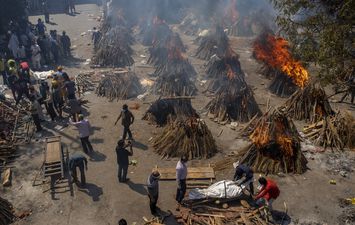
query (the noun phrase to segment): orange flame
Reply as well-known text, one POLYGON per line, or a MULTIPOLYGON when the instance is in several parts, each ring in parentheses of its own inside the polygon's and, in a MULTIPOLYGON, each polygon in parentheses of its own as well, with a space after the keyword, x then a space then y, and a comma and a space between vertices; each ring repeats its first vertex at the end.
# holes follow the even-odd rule
POLYGON ((227 76, 229 80, 231 80, 236 77, 236 75, 234 71, 232 69, 230 65, 226 64, 227 70, 227 76))
POLYGON ((278 69, 282 72, 291 77, 294 83, 298 86, 302 88, 308 83, 309 77, 307 70, 302 66, 300 62, 294 59, 291 55, 289 51, 289 44, 284 38, 274 36, 270 34, 267 37, 267 47, 261 43, 257 42, 254 43, 254 54, 256 58, 261 61, 274 68, 278 69))

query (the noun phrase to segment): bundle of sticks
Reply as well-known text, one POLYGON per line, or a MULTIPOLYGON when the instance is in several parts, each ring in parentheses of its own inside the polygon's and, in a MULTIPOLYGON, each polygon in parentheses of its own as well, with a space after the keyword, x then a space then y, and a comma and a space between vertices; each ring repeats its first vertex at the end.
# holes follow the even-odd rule
POLYGON ((96 49, 95 55, 94 55, 92 60, 92 64, 96 66, 101 66, 122 67, 134 65, 134 61, 132 57, 133 51, 130 45, 133 44, 134 40, 129 29, 121 26, 115 26, 108 31, 101 39, 96 49))
POLYGON ((301 150, 300 141, 300 137, 296 128, 292 121, 287 117, 285 113, 277 110, 270 110, 257 120, 255 127, 249 137, 253 144, 251 146, 248 150, 246 150, 242 158, 240 159, 240 163, 248 165, 256 171, 266 173, 291 173, 302 174, 307 168, 307 161, 301 150))
POLYGON ((79 74, 75 76, 75 83, 77 87, 77 90, 79 94, 82 94, 89 91, 94 91, 96 86, 93 82, 92 77, 95 73, 93 70, 92 72, 82 73, 79 74))
POLYGON ((199 117, 195 110, 192 106, 190 98, 186 97, 180 97, 176 98, 172 97, 173 98, 167 98, 159 99, 152 104, 144 115, 142 119, 147 120, 160 126, 166 125, 170 121, 177 120, 183 120, 190 117, 194 117, 198 118, 199 117))
POLYGON ((13 223, 17 218, 14 211, 12 204, 8 201, 7 200, 0 197, 0 225, 7 225, 13 223))
POLYGON ((200 42, 200 46, 198 48, 195 56, 201 59, 208 60, 214 55, 221 56, 219 55, 224 55, 227 50, 229 47, 229 41, 228 37, 221 26, 217 26, 214 32, 202 38, 200 42))
POLYGON ((120 71, 111 71, 111 74, 106 74, 104 78, 102 78, 96 90, 96 94, 101 97, 105 97, 109 99, 109 101, 113 101, 115 99, 119 100, 126 99, 134 98, 143 93, 143 88, 138 77, 137 77, 135 73, 127 71, 122 70, 120 71))
POLYGON ((334 114, 329 102, 326 94, 320 83, 313 82, 308 84, 304 89, 300 89, 296 92, 289 98, 285 104, 285 109, 288 115, 293 118, 299 120, 304 120, 314 123, 320 120, 324 117, 334 114))
POLYGON ((212 206, 204 205, 199 205, 194 207, 190 208, 181 207, 179 213, 176 217, 179 223, 186 225, 213 225, 236 224, 255 225, 259 225, 268 224, 268 217, 263 209, 264 208, 254 209, 250 207, 236 206, 231 206, 227 208, 221 208, 212 206))
POLYGON ((153 139, 153 147, 155 148, 155 152, 162 156, 162 158, 179 157, 184 155, 189 157, 191 159, 206 159, 212 157, 217 151, 216 144, 210 131, 207 126, 203 120, 192 117, 183 121, 179 120, 176 120, 165 127, 161 134, 157 136, 153 139))
POLYGON ((304 127, 305 138, 307 138, 314 142, 317 145, 323 146, 324 148, 328 147, 335 148, 338 150, 342 150, 347 147, 348 148, 354 148, 355 144, 355 120, 350 114, 346 114, 345 116, 338 112, 337 114, 333 115, 324 116, 323 119, 313 124, 304 127))

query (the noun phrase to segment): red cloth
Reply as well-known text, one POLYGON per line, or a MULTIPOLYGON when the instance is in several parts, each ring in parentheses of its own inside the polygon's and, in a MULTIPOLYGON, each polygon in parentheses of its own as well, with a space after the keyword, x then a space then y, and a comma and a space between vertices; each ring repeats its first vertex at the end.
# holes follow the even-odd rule
POLYGON ((20 68, 24 70, 28 70, 29 68, 29 64, 26 62, 21 62, 20 64, 20 68))
POLYGON ((280 192, 280 191, 278 187, 275 182, 271 180, 267 180, 267 184, 263 187, 262 188, 256 198, 257 199, 263 198, 267 200, 274 199, 275 199, 279 196, 280 192))

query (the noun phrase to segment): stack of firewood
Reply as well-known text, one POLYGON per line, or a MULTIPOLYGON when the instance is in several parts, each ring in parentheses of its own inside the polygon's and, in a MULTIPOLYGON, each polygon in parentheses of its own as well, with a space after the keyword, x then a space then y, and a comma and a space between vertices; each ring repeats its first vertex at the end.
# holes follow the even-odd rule
POLYGON ((0 225, 7 225, 13 223, 16 219, 17 218, 14 213, 15 213, 13 208, 12 204, 5 199, 4 199, 0 197, 0 225))
POLYGON ((309 83, 304 89, 300 89, 291 96, 285 104, 286 105, 285 109, 289 116, 295 119, 300 120, 305 120, 309 122, 313 122, 314 123, 320 120, 324 117, 334 114, 324 90, 319 83, 309 83))
POLYGON ((229 41, 228 37, 221 26, 217 26, 214 32, 213 32, 209 35, 202 37, 201 41, 196 53, 196 57, 197 57, 201 59, 208 60, 214 55, 221 56, 219 55, 224 55, 225 53, 229 47, 229 41))
POLYGON ((347 147, 348 148, 354 148, 355 144, 355 121, 353 117, 349 114, 343 115, 339 113, 331 116, 326 116, 321 120, 311 125, 305 126, 304 130, 305 136, 316 144, 325 147, 323 148, 329 147, 337 149, 342 150, 347 147))
POLYGON ((119 100, 126 99, 134 98, 143 93, 143 88, 138 77, 137 77, 135 73, 127 71, 112 71, 105 75, 101 80, 96 90, 96 94, 101 97, 105 97, 109 99, 109 101, 113 101, 115 99, 119 100))
POLYGON ((203 120, 192 117, 184 121, 176 120, 165 127, 161 134, 156 136, 153 140, 153 147, 155 148, 155 152, 162 156, 162 158, 179 157, 184 155, 189 157, 191 159, 204 159, 212 157, 217 151, 216 144, 210 131, 207 126, 203 120))
POLYGON ((152 23, 143 22, 141 25, 141 32, 140 32, 142 36, 142 44, 146 46, 151 46, 158 42, 163 42, 170 36, 172 32, 167 23, 158 17, 154 17, 152 23))
POLYGON ((177 98, 171 97, 173 98, 167 98, 159 99, 152 104, 149 108, 145 114, 142 119, 147 120, 160 126, 164 126, 170 121, 177 120, 175 119, 183 120, 189 117, 194 117, 198 118, 199 117, 195 110, 192 106, 190 99, 185 97, 177 98))
POLYGON ((248 165, 256 171, 266 173, 294 173, 299 174, 305 172, 307 165, 307 161, 301 150, 300 137, 296 128, 292 121, 282 112, 276 109, 268 112, 258 119, 252 132, 249 137, 252 142, 253 143, 249 149, 245 150, 244 156, 240 159, 240 163, 248 165))

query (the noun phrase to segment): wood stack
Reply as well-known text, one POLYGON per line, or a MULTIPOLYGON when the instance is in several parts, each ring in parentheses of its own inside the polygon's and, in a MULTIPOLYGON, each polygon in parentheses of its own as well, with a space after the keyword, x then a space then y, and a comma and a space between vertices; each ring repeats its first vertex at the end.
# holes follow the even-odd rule
POLYGON ((143 37, 142 40, 142 44, 146 46, 151 46, 159 42, 165 42, 166 39, 170 36, 172 32, 167 23, 163 20, 156 16, 153 20, 151 24, 143 23, 141 25, 141 32, 140 32, 143 37))
POLYGON ((296 92, 289 98, 285 104, 285 109, 288 115, 293 118, 299 120, 305 120, 309 122, 315 123, 323 118, 334 114, 329 102, 326 94, 324 90, 319 83, 310 83, 303 89, 301 89, 296 92))
POLYGON ((135 73, 122 70, 117 71, 112 71, 104 75, 104 78, 102 78, 96 90, 96 94, 101 97, 105 97, 109 99, 109 101, 113 101, 115 99, 119 100, 123 100, 127 99, 134 98, 143 93, 143 88, 138 77, 137 77, 135 73))
POLYGON ((217 26, 214 32, 202 38, 200 42, 200 45, 197 50, 196 55, 199 59, 210 60, 210 59, 213 55, 222 56, 226 53, 229 47, 229 41, 228 37, 221 26, 217 26))
POLYGON ((132 57, 133 51, 131 45, 135 41, 131 35, 131 30, 121 26, 116 26, 108 30, 108 32, 104 34, 99 43, 95 52, 95 54, 92 59, 92 64, 96 66, 101 66, 101 67, 105 66, 114 67, 124 67, 133 65, 134 61, 132 57))
POLYGON ((7 225, 13 223, 16 219, 17 218, 14 213, 15 213, 13 207, 11 203, 5 199, 4 199, 0 197, 0 225, 7 225))
POLYGON ((241 67, 237 54, 230 49, 229 49, 223 58, 213 57, 208 65, 207 72, 207 77, 209 80, 207 90, 208 91, 215 93, 215 97, 207 104, 206 108, 208 111, 209 117, 217 122, 221 122, 223 123, 233 121, 247 122, 256 115, 260 115, 261 113, 260 109, 253 96, 253 92, 244 79, 244 74, 241 67))
POLYGON ((92 77, 93 76, 95 72, 88 72, 86 73, 81 73, 75 76, 75 83, 78 90, 77 90, 79 94, 82 94, 89 91, 94 91, 96 86, 93 82, 92 77))
POLYGON ((190 208, 181 207, 179 213, 176 217, 180 224, 189 225, 218 225, 231 224, 254 225, 261 225, 268 224, 268 217, 263 209, 264 208, 254 209, 250 207, 238 206, 233 206, 225 208, 221 208, 212 206, 204 205, 197 205, 190 208))
POLYGON ((277 110, 268 112, 258 119, 254 128, 249 137, 252 142, 253 143, 249 149, 245 151, 244 155, 240 160, 240 164, 245 164, 253 168, 254 171, 266 173, 289 173, 302 174, 307 168, 307 161, 301 150, 300 139, 298 132, 292 121, 284 113, 277 110))
POLYGON ((181 98, 167 98, 159 99, 152 104, 149 108, 145 114, 142 119, 147 120, 160 126, 164 126, 170 121, 176 120, 176 119, 180 120, 184 120, 190 117, 194 117, 198 118, 199 117, 195 110, 192 106, 190 98, 183 97, 181 98))
POLYGON ((349 114, 343 115, 339 113, 335 115, 329 115, 322 118, 324 119, 315 123, 304 128, 305 138, 307 138, 314 142, 317 145, 323 146, 325 148, 329 147, 334 148, 338 150, 342 150, 345 148, 350 148, 350 149, 355 147, 355 121, 353 117, 349 114))
POLYGON ((184 121, 176 120, 165 127, 162 133, 153 139, 153 147, 155 148, 155 152, 162 156, 162 158, 180 157, 184 155, 189 157, 189 159, 206 159, 212 157, 217 151, 216 144, 210 131, 207 126, 203 120, 192 117, 184 121))

